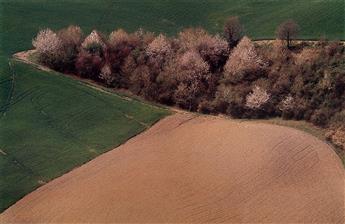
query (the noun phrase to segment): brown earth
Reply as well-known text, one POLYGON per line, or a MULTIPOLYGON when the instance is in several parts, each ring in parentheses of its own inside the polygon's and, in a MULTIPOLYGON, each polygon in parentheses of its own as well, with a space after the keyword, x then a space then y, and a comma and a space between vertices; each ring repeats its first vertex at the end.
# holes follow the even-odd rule
POLYGON ((309 135, 294 129, 266 124, 232 121, 224 118, 177 113, 162 120, 147 131, 132 139, 123 145, 105 154, 61 177, 54 180, 28 195, 4 212, 0 217, 0 223, 13 222, 45 222, 57 222, 61 223, 74 222, 198 222, 293 222, 344 223, 344 171, 338 157, 328 145, 309 135))
POLYGON ((27 50, 29 51, 24 51, 15 53, 13 56, 15 58, 18 60, 19 60, 28 64, 30 64, 36 67, 41 70, 46 71, 53 71, 53 70, 43 65, 41 65, 30 60, 29 59, 30 55, 34 54, 37 51, 35 50, 27 50))

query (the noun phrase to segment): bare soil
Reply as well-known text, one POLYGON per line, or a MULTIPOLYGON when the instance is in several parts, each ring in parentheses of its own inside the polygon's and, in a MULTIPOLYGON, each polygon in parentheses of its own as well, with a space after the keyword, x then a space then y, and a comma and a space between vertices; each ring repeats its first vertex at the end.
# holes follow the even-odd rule
POLYGON ((312 136, 291 128, 250 122, 239 122, 216 117, 177 113, 162 120, 147 131, 130 140, 125 144, 54 180, 28 195, 0 215, 0 223, 13 222, 47 223, 52 222, 58 223, 135 222, 264 222, 294 223, 298 222, 337 223, 344 223, 345 210, 344 205, 344 172, 341 162, 330 146, 312 136))
POLYGON ((35 50, 27 50, 29 51, 24 51, 18 52, 13 55, 13 57, 28 64, 30 64, 36 67, 41 70, 46 71, 51 71, 53 70, 47 67, 31 61, 32 60, 29 60, 30 55, 34 54, 37 51, 35 50))

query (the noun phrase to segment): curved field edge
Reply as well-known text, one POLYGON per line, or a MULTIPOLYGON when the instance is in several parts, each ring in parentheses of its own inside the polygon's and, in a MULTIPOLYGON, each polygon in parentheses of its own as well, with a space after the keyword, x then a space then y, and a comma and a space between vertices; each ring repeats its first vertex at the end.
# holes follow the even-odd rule
MULTIPOLYGON (((294 17, 302 26, 301 37, 306 38, 317 39, 320 35, 325 34, 332 39, 345 39, 343 23, 339 22, 344 16, 344 1, 340 0, 326 1, 293 1, 265 1, 218 1, 210 6, 206 0, 201 5, 199 0, 187 1, 181 1, 173 7, 175 1, 166 1, 162 2, 149 0, 141 1, 116 1, 122 3, 122 7, 115 7, 110 0, 94 1, 90 0, 82 1, 65 0, 59 1, 37 0, 0 0, 0 86, 0 98, 1 116, 0 125, 4 124, 1 117, 8 117, 13 108, 8 102, 15 100, 25 99, 32 94, 28 91, 17 98, 13 98, 10 89, 16 90, 13 73, 7 70, 8 61, 6 57, 17 51, 27 49, 31 46, 31 41, 36 32, 41 28, 50 27, 57 29, 73 23, 81 25, 85 32, 91 31, 96 26, 106 33, 120 27, 133 31, 140 27, 157 32, 164 32, 170 35, 175 35, 177 31, 189 26, 203 26, 211 32, 221 32, 221 23, 228 15, 239 15, 247 28, 248 34, 256 39, 274 35, 275 26, 289 17, 294 17), (299 5, 297 12, 290 9, 299 5), (263 2, 262 8, 256 6, 263 2), (260 18, 254 20, 259 14, 260 18), (226 3, 230 7, 224 7, 226 3), (4 113, 3 107, 7 108, 4 113), (283 6, 278 4, 282 2, 283 6), (273 16, 276 20, 271 19, 273 16)), ((17 194, 31 188, 37 187, 37 182, 44 183, 41 177, 30 179, 37 167, 25 170, 24 163, 16 157, 8 158, 12 155, 4 146, 8 147, 9 142, 20 141, 13 147, 20 147, 21 156, 28 153, 33 148, 43 139, 43 144, 57 146, 61 142, 51 142, 51 137, 55 133, 32 129, 28 132, 24 130, 37 126, 42 126, 41 123, 50 121, 45 115, 45 120, 36 122, 36 116, 30 117, 24 107, 18 111, 18 118, 12 122, 18 132, 11 131, 10 126, 4 128, 0 126, 0 168, 10 167, 13 171, 6 181, 0 180, 0 190, 4 187, 13 188, 13 190, 0 194, 1 201, 0 206, 0 212, 11 197, 20 198, 23 193, 17 194), (15 138, 7 139, 15 134, 15 138), (31 141, 27 142, 29 138, 35 138, 31 141), (10 183, 15 183, 15 189, 10 183), (39 132, 39 136, 34 135, 39 132)), ((65 142, 69 145, 64 150, 77 147, 73 142, 65 142)), ((41 151, 44 145, 31 153, 40 154, 35 151, 41 151)), ((34 155, 29 155, 23 158, 24 162, 29 158, 34 155)), ((37 161, 38 166, 46 161, 37 161)), ((0 169, 0 176, 6 173, 0 169)), ((16 103, 16 107, 21 104, 16 103)), ((86 110, 86 114, 91 112, 86 110)))
POLYGON ((326 140, 326 134, 327 130, 323 128, 318 127, 308 122, 301 120, 287 120, 280 118, 271 118, 267 119, 245 119, 239 120, 237 121, 244 122, 251 122, 267 124, 282 126, 291 128, 296 129, 313 136, 324 142, 328 144, 338 156, 342 163, 344 168, 345 168, 345 151, 342 149, 338 147, 331 142, 326 140))
POLYGON ((13 60, 1 60, 0 83, 0 194, 0 211, 4 210, 28 193, 49 181, 91 160, 101 154, 118 146, 139 133, 145 130, 162 118, 171 113, 165 109, 135 100, 130 100, 113 93, 103 91, 54 72, 41 71, 29 65, 13 60))
POLYGON ((87 222, 97 223, 114 222, 147 222, 151 223, 176 222, 204 223, 213 222, 262 222, 266 223, 279 222, 307 223, 311 222, 324 223, 343 223, 344 173, 339 160, 329 146, 314 137, 294 129, 267 124, 259 124, 251 122, 240 122, 213 116, 200 116, 188 113, 178 113, 162 120, 148 130, 122 145, 116 150, 112 150, 68 174, 54 180, 26 197, 0 215, 0 220, 17 223, 32 222, 78 223, 87 222), (89 197, 82 196, 90 193, 89 197))
MULTIPOLYGON (((234 119, 240 122, 249 121, 260 123, 266 123, 281 126, 290 127, 310 134, 331 146, 340 158, 345 168, 345 151, 327 140, 325 136, 327 131, 325 128, 318 127, 306 121, 300 120, 287 120, 277 117, 278 118, 258 119, 234 119)), ((68 76, 78 80, 88 85, 94 86, 92 87, 102 89, 102 91, 110 91, 126 98, 135 99, 144 102, 162 107, 166 107, 163 105, 152 102, 149 102, 139 96, 132 94, 127 91, 119 91, 121 90, 107 88, 93 81, 88 79, 84 79, 77 76, 68 76)), ((35 50, 29 50, 27 51, 19 52, 13 55, 14 58, 23 62, 28 63, 42 70, 51 70, 46 66, 38 64, 36 57, 35 50)), ((266 40, 262 41, 254 41, 259 44, 266 43, 270 42, 270 40, 266 40)), ((178 112, 184 110, 170 107, 170 109, 178 112)), ((222 117, 230 118, 225 115, 219 115, 222 117)), ((313 45, 313 40, 309 42, 313 45)), ((345 41, 340 43, 345 44, 345 41)), ((64 75, 66 74, 60 73, 64 75)))

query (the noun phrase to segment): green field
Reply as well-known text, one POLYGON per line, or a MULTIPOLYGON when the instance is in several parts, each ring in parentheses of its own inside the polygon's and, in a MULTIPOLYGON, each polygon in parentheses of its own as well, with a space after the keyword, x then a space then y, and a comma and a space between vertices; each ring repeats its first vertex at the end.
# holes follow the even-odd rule
POLYGON ((273 38, 276 26, 285 20, 291 18, 297 21, 301 27, 301 38, 315 39, 323 35, 331 39, 345 39, 345 2, 341 0, 116 0, 6 0, 0 0, 1 8, 1 34, 1 44, 8 50, 23 50, 31 47, 31 40, 40 28, 47 27, 58 29, 71 24, 78 24, 87 32, 94 28, 109 32, 116 28, 121 27, 129 31, 133 31, 141 27, 154 32, 162 32, 172 35, 185 27, 194 26, 201 26, 212 32, 222 31, 223 20, 230 15, 239 15, 249 36, 253 38, 273 38))
POLYGON ((141 27, 157 33, 162 32, 172 36, 185 27, 201 26, 213 33, 222 31, 223 20, 230 15, 239 15, 249 36, 256 39, 267 38, 274 38, 274 30, 279 23, 292 17, 301 25, 301 38, 316 39, 323 35, 331 39, 345 39, 344 10, 345 4, 343 0, 203 0, 122 0, 118 1, 96 0, 0 0, 0 178, 0 212, 20 198, 40 185, 65 172, 122 143, 127 139, 143 130, 168 112, 136 101, 127 101, 116 95, 95 90, 67 77, 40 71, 29 66, 9 59, 13 53, 31 48, 31 41, 39 29, 47 27, 58 29, 73 24, 80 25, 86 33, 96 28, 106 33, 121 27, 131 32, 141 27))
POLYGON ((94 89, 68 77, 53 73, 43 72, 24 64, 11 60, 11 68, 1 63, 0 84, 0 200, 0 212, 8 206, 41 184, 50 180, 70 170, 115 147, 148 127, 169 112, 134 100, 128 101, 116 95, 94 89))

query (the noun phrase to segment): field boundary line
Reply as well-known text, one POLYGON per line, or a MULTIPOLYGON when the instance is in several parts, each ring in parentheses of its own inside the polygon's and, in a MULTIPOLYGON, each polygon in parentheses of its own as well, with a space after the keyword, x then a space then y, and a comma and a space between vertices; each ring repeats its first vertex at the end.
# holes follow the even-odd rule
MULTIPOLYGON (((40 64, 33 62, 28 59, 29 54, 34 52, 34 50, 28 50, 30 51, 19 52, 14 54, 13 57, 16 61, 22 62, 26 64, 31 65, 35 68, 45 72, 50 72, 59 75, 63 75, 64 77, 71 78, 76 81, 77 81, 84 86, 91 88, 100 92, 115 96, 126 101, 134 101, 141 104, 152 108, 164 110, 169 110, 170 112, 170 109, 164 106, 158 106, 147 103, 135 98, 135 97, 131 98, 128 96, 122 96, 118 93, 100 85, 92 81, 87 80, 80 78, 75 75, 69 75, 62 73, 58 72, 40 64)), ((149 128, 151 126, 150 125, 144 122, 140 121, 136 119, 132 116, 128 114, 127 114, 118 108, 115 108, 115 110, 119 111, 123 116, 130 120, 132 120, 136 122, 145 128, 149 128)), ((102 101, 102 100, 97 97, 96 95, 88 93, 90 95, 102 101)))
POLYGON ((12 74, 12 78, 11 87, 10 91, 5 104, 4 104, 3 108, 1 108, 2 115, 0 119, 2 119, 6 114, 6 113, 9 109, 11 105, 11 102, 13 98, 13 96, 15 85, 15 73, 11 63, 9 59, 8 61, 8 65, 10 70, 12 74))
POLYGON ((83 85, 96 90, 107 94, 114 95, 117 97, 126 101, 135 101, 141 104, 152 108, 158 109, 169 110, 170 112, 170 107, 168 106, 153 102, 149 102, 137 96, 123 92, 120 90, 110 89, 103 86, 91 80, 81 78, 74 74, 67 74, 59 72, 58 72, 38 63, 30 61, 27 57, 27 55, 23 56, 22 57, 21 53, 25 53, 29 54, 34 52, 34 50, 29 50, 27 51, 18 52, 14 54, 13 54, 12 58, 17 61, 30 65, 39 70, 47 72, 51 72, 52 74, 59 75, 78 81, 83 85))

